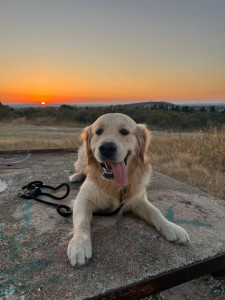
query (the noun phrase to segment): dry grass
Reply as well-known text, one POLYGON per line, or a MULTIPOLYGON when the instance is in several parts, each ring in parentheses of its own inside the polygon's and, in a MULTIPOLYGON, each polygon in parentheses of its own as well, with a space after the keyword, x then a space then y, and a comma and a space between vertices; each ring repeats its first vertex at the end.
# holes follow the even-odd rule
POLYGON ((169 138, 167 134, 156 135, 153 134, 153 138, 151 148, 151 156, 153 169, 204 191, 225 200, 225 128, 219 130, 213 129, 206 133, 197 133, 182 135, 171 135, 169 138))
MULTIPOLYGON (((215 196, 225 200, 225 129, 218 130, 213 129, 206 133, 171 133, 153 132, 153 137, 151 145, 151 162, 154 170, 162 173, 193 186, 215 196)), ((72 148, 79 147, 80 143, 79 137, 83 128, 79 126, 47 126, 46 122, 43 122, 44 126, 36 125, 32 125, 21 122, 20 124, 4 124, 0 124, 0 150, 46 149, 59 148, 72 148)))
POLYGON ((73 127, 56 126, 36 125, 30 125, 24 124, 16 125, 12 123, 8 124, 0 124, 0 150, 20 150, 43 149, 68 148, 74 148, 79 147, 80 143, 79 137, 81 132, 83 128, 75 126, 73 127))

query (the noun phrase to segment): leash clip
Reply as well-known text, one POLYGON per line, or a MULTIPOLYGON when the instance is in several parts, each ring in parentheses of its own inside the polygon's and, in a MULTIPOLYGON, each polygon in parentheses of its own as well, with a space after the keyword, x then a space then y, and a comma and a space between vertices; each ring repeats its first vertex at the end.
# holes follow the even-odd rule
POLYGON ((20 188, 16 190, 15 193, 16 196, 21 197, 25 194, 24 193, 22 189, 23 188, 20 188))

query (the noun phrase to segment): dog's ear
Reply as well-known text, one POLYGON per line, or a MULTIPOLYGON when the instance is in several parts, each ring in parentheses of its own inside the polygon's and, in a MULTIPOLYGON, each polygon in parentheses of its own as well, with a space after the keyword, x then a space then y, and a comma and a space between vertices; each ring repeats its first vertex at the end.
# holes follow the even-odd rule
POLYGON ((135 133, 137 140, 137 154, 140 158, 143 163, 148 163, 149 161, 148 150, 150 142, 151 137, 150 133, 145 124, 138 124, 135 133))
POLYGON ((82 133, 81 136, 82 141, 83 141, 85 153, 85 160, 88 165, 93 157, 93 153, 90 146, 92 136, 91 127, 92 126, 89 126, 85 128, 82 133))

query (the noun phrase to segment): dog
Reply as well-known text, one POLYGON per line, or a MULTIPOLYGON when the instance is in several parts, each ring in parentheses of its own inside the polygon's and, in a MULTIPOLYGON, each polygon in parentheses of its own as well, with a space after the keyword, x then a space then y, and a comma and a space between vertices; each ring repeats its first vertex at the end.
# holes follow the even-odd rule
POLYGON ((150 133, 144 124, 138 124, 132 119, 126 115, 119 113, 109 113, 98 118, 92 125, 85 128, 81 136, 83 143, 78 153, 78 159, 75 165, 76 173, 69 178, 71 182, 79 182, 84 179, 85 180, 81 187, 74 204, 73 223, 74 227, 73 236, 69 243, 67 253, 71 266, 82 265, 92 256, 92 247, 90 231, 90 223, 94 212, 103 211, 113 211, 120 206, 121 196, 121 191, 123 191, 122 203, 123 201, 122 212, 131 212, 157 229, 170 242, 186 243, 190 240, 187 232, 181 227, 167 220, 156 207, 149 202, 146 195, 146 188, 150 179, 151 169, 148 151, 150 140, 150 133))

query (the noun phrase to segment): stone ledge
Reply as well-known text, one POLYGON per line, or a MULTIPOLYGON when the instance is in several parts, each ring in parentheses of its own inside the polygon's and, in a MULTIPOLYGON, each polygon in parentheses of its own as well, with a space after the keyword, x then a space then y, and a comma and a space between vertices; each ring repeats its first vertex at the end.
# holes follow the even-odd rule
MULTIPOLYGON (((66 254, 69 239, 68 235, 72 228, 72 218, 63 218, 56 213, 55 209, 36 202, 32 200, 25 200, 15 196, 15 190, 34 180, 41 180, 47 184, 55 186, 63 182, 68 182, 68 175, 73 173, 73 164, 76 156, 64 152, 52 155, 32 154, 20 167, 11 169, 9 173, 0 171, 1 178, 6 184, 4 191, 0 192, 0 229, 1 233, 0 246, 1 263, 0 282, 0 297, 8 299, 12 296, 18 297, 25 296, 25 299, 79 299, 98 298, 103 295, 110 297, 115 294, 117 298, 127 295, 137 298, 167 288, 166 284, 174 285, 204 274, 225 267, 225 202, 157 172, 153 172, 151 183, 148 189, 148 198, 169 220, 181 225, 189 232, 191 243, 186 246, 169 243, 153 228, 141 221, 128 214, 123 216, 121 214, 111 217, 94 217, 91 226, 93 246, 93 257, 86 265, 74 268, 70 266, 66 254), (173 280, 168 278, 168 274, 174 274, 173 280)), ((72 202, 78 192, 80 185, 71 183, 71 193, 63 203, 72 206, 72 202)))

